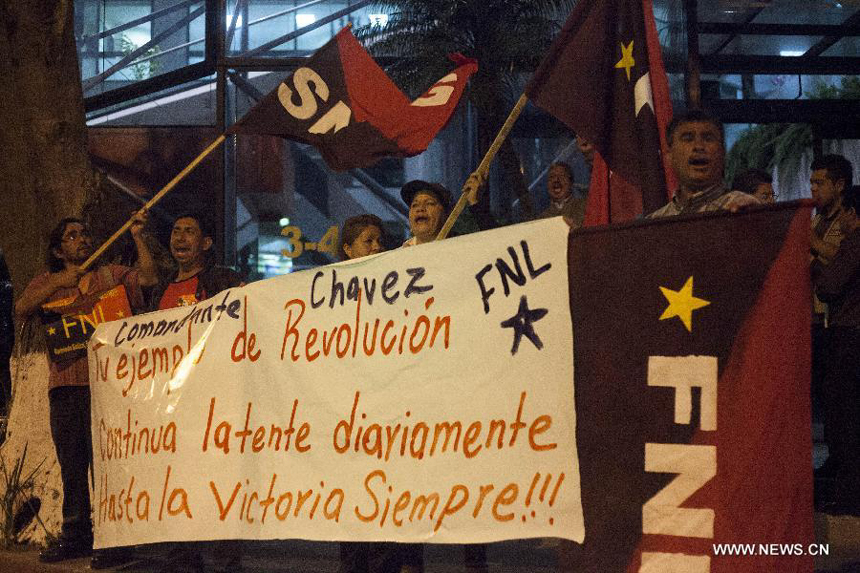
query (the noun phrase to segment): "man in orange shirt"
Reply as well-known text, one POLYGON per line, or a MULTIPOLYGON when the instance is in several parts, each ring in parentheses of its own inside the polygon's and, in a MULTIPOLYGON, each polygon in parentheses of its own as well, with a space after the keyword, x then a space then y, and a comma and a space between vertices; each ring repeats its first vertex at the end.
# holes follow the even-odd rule
MULTIPOLYGON (((159 281, 148 298, 150 310, 164 310, 177 307, 192 305, 216 295, 223 290, 243 285, 242 277, 232 269, 215 265, 212 261, 213 232, 208 219, 196 213, 180 215, 175 221, 170 236, 170 253, 177 265, 177 270, 165 280, 159 281)), ((203 571, 203 559, 195 543, 174 544, 168 554, 166 570, 175 571, 184 570, 203 571)), ((224 563, 223 571, 240 571, 244 544, 240 541, 220 541, 215 543, 215 553, 224 563)))
POLYGON ((224 290, 244 284, 240 275, 232 269, 215 265, 211 260, 211 249, 213 245, 213 232, 207 219, 197 214, 183 214, 175 220, 170 239, 170 252, 178 267, 176 272, 165 280, 159 282, 149 298, 149 306, 151 310, 161 310, 194 304, 211 297, 224 290))

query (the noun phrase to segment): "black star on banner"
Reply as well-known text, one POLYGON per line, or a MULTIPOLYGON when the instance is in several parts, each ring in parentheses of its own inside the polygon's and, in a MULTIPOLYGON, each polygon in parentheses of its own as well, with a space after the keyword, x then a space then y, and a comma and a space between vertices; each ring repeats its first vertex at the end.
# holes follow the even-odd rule
POLYGON ((500 323, 503 328, 513 328, 514 332, 514 338, 511 353, 514 356, 517 352, 523 335, 530 340, 535 346, 539 350, 543 348, 543 344, 533 327, 533 323, 543 318, 548 314, 548 310, 543 308, 528 309, 527 297, 523 295, 520 300, 517 313, 512 317, 500 323))

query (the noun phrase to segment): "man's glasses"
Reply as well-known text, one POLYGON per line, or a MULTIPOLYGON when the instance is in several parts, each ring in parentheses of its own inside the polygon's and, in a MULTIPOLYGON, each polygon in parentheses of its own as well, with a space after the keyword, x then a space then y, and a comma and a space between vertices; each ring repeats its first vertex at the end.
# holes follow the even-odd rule
POLYGON ((64 235, 61 241, 64 242, 73 242, 81 238, 91 238, 92 236, 90 232, 85 229, 79 230, 81 231, 75 230, 70 232, 64 235))

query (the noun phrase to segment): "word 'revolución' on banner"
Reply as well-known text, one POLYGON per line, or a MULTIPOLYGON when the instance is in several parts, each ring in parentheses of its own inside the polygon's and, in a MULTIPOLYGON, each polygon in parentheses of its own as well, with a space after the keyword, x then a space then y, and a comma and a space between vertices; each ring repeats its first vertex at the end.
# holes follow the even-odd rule
POLYGON ((584 533, 575 429, 572 326, 569 305, 566 224, 557 219, 515 226, 293 274, 226 291, 200 304, 101 324, 89 344, 92 389, 96 547, 105 547, 168 541, 231 539, 393 540, 456 543, 550 536, 582 541, 584 533))

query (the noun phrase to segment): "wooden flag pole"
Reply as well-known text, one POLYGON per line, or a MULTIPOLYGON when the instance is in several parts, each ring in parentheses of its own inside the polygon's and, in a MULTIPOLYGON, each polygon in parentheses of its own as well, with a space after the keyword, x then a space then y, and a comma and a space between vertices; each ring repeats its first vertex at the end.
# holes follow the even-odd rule
MULTIPOLYGON (((491 163, 528 101, 527 94, 522 94, 501 128, 477 169, 472 175, 478 175, 485 180, 491 163)), ((459 199, 455 205, 445 223, 439 232, 435 240, 441 240, 447 237, 451 229, 465 207, 468 200, 467 186, 464 185, 459 199)))
MULTIPOLYGON (((226 136, 222 134, 214 141, 187 166, 168 183, 141 208, 145 209, 149 209, 171 190, 183 179, 207 156, 221 144, 225 140, 226 136)), ((81 265, 81 269, 85 271, 132 225, 134 218, 133 216, 103 244, 81 265)))

